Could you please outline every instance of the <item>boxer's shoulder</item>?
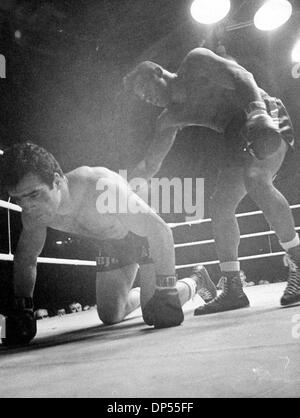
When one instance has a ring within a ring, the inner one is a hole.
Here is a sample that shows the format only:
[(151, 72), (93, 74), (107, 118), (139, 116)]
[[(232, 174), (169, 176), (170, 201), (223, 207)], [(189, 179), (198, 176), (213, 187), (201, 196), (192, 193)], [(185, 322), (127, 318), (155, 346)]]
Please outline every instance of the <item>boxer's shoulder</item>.
[(178, 70), (177, 74), (179, 78), (186, 78), (190, 79), (196, 78), (200, 76), (205, 77), (209, 79), (212, 73), (216, 71), (224, 70), (233, 71), (241, 70), (246, 71), (243, 67), (234, 60), (222, 57), (218, 55), (212, 51), (206, 48), (199, 47), (192, 50), (187, 54)]
[(185, 57), (178, 71), (178, 73), (179, 73), (186, 68), (190, 68), (190, 67), (202, 65), (208, 62), (214, 61), (215, 60), (219, 60), (217, 59), (221, 58), (212, 51), (206, 48), (199, 47), (190, 51)]
[(100, 179), (109, 179), (113, 180), (117, 174), (105, 167), (97, 167), (81, 166), (68, 173), (66, 176), (70, 185), (74, 187), (86, 188), (87, 186), (96, 184)]
[(198, 47), (193, 49), (187, 54), (185, 59), (189, 59), (207, 57), (217, 57), (217, 56), (214, 52), (209, 49), (202, 47)]
[(107, 176), (109, 171), (110, 172), (112, 171), (104, 167), (95, 167), (85, 166), (81, 166), (66, 174), (66, 178), (67, 177), (69, 181), (87, 181), (92, 179), (96, 177), (97, 176)]
[(84, 166), (78, 168), (67, 174), (71, 194), (76, 201), (87, 201), (92, 200), (99, 195), (99, 191), (104, 191), (109, 187), (113, 192), (115, 187), (120, 187), (124, 190), (128, 190), (128, 185), (124, 178), (115, 172), (105, 167), (94, 167)]

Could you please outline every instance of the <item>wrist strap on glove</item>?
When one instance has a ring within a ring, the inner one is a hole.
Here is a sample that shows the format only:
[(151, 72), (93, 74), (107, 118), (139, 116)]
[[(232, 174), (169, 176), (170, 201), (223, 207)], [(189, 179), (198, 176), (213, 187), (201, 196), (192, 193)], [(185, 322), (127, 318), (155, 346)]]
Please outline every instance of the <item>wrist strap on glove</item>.
[(246, 115), (248, 120), (257, 116), (267, 114), (267, 109), (266, 105), (264, 101), (253, 101), (255, 102), (251, 102), (245, 110)]
[(176, 285), (177, 280), (176, 276), (170, 276), (158, 275), (156, 279), (156, 287), (160, 289), (163, 288), (174, 288)]

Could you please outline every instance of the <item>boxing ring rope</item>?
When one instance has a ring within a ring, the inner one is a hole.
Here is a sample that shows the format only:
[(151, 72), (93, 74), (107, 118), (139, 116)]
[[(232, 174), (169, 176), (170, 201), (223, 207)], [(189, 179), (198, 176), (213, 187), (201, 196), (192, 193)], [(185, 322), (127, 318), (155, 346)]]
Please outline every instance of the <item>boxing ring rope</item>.
[[(8, 227), (9, 253), (7, 254), (0, 253), (0, 261), (7, 261), (11, 262), (15, 259), (11, 251), (11, 240), (10, 217), (10, 210), (17, 212), (23, 212), (20, 206), (13, 204), (8, 201), (0, 200), (0, 208), (8, 209)], [(68, 259), (48, 258), (46, 257), (38, 257), (38, 263), (47, 264), (69, 265), (82, 266), (96, 266), (96, 261)]]
[[(96, 262), (94, 261), (81, 260), (71, 259), (62, 259), (54, 258), (38, 257), (38, 263), (47, 264), (69, 265), (82, 266), (96, 266)], [(4, 254), (0, 253), (0, 261), (8, 261), (12, 262), (14, 258), (13, 254)]]
[[(212, 240), (207, 240), (191, 242), (189, 243), (175, 244), (174, 247), (176, 248), (180, 248), (196, 246), (205, 245), (214, 243), (214, 239), (210, 239)], [(263, 231), (265, 232), (260, 232), (256, 233), (241, 235), (240, 237), (241, 239), (258, 237), (263, 236), (267, 236), (275, 234), (275, 231)], [(300, 227), (298, 227), (294, 228), (298, 231), (300, 231)]]
[[(176, 223), (168, 223), (168, 224), (170, 228), (174, 228), (184, 226), (189, 226), (206, 223), (211, 222), (211, 218), (206, 218), (206, 219), (191, 221), (182, 222)], [(245, 212), (238, 214), (236, 214), (236, 218), (240, 218), (250, 216), (260, 215), (264, 213), (263, 212), (259, 210), (260, 211)], [(298, 205), (291, 205), (290, 208), (291, 210), (300, 208), (300, 204), (296, 204)]]
[[(96, 266), (96, 261), (85, 260), (65, 259), (38, 257), (38, 263), (49, 264), (85, 266)], [(249, 256), (239, 257), (239, 261), (282, 256), (286, 253), (283, 250), (282, 252), (268, 253)], [(22, 210), (19, 206), (6, 201), (0, 200), (0, 208), (8, 209), (8, 222), (10, 223), (10, 219), (9, 214), (10, 210), (18, 212), (22, 212)], [(210, 218), (188, 222), (167, 224), (172, 228), (187, 226), (211, 222)], [(204, 245), (214, 243), (214, 239), (210, 240), (206, 240), (187, 243), (177, 244), (173, 247), (180, 248)], [(9, 239), (9, 253), (7, 254), (0, 253), (0, 261), (7, 261), (12, 262), (14, 258), (13, 254), (11, 254), (11, 248), (10, 225), (8, 226)], [(263, 231), (263, 232), (241, 235), (241, 239), (263, 236), (269, 236), (276, 233), (273, 231)], [(248, 212), (236, 214), (236, 217), (239, 218), (263, 214), (263, 211), (254, 211), (252, 212)], [(176, 266), (176, 270), (184, 269), (193, 267), (199, 264), (199, 262), (195, 263)], [(212, 261), (202, 262), (203, 265), (214, 265), (219, 263), (218, 259)], [(300, 208), (300, 204), (290, 206), (291, 210)], [(296, 230), (299, 231), (300, 227), (297, 227)]]
[[(241, 257), (238, 258), (239, 261), (245, 261), (263, 258), (275, 257), (279, 256), (283, 256), (286, 254), (283, 250), (282, 252), (270, 253), (261, 254), (257, 255)], [(180, 265), (176, 266), (176, 270), (184, 269), (193, 267), (198, 265), (201, 264), (206, 266), (219, 264), (219, 260), (212, 260), (214, 261), (192, 263), (190, 264)]]
[(18, 212), (22, 212), (22, 210), (20, 206), (13, 204), (12, 203), (1, 200), (0, 201), (0, 208), (4, 208)]

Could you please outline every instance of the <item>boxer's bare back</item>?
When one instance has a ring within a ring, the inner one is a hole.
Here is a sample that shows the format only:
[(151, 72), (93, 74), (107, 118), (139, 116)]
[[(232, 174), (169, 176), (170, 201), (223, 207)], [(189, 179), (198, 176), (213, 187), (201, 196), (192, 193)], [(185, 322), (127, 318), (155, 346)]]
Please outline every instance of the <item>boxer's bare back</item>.
[[(219, 70), (216, 66), (216, 61), (207, 60), (207, 51), (199, 48), (189, 53), (177, 72), (177, 77), (175, 81), (176, 85), (175, 91), (173, 95), (173, 99), (161, 116), (165, 128), (172, 127), (176, 127), (181, 128), (194, 125), (207, 127), (220, 133), (224, 133), (226, 127), (231, 119), (241, 107), (240, 101), (235, 89), (233, 82), (225, 76), (223, 67)], [(223, 60), (221, 65), (229, 67), (237, 67), (239, 71), (246, 72), (246, 70), (234, 61)], [(211, 77), (212, 72), (221, 77)], [(260, 89), (261, 93), (265, 93)]]

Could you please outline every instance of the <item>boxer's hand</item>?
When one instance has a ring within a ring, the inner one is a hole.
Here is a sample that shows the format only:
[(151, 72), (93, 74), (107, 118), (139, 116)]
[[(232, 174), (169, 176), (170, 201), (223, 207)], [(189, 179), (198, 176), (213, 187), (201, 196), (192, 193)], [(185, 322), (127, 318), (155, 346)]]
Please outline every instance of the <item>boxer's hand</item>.
[(168, 288), (156, 289), (154, 294), (150, 301), (148, 302), (143, 310), (143, 319), (147, 325), (154, 325), (156, 329), (162, 328), (178, 326), (184, 321), (184, 317), (177, 289), (175, 288)]
[(281, 137), (279, 129), (270, 115), (263, 108), (264, 103), (257, 107), (259, 108), (253, 110), (247, 114), (248, 118), (246, 124), (246, 138), (248, 146), (253, 153), (256, 158), (261, 160), (266, 158), (271, 155), (277, 151), (281, 143)]
[(4, 334), (2, 340), (3, 345), (7, 346), (28, 345), (35, 336), (37, 332), (36, 319), (35, 321), (33, 309), (23, 309), (20, 307), (14, 307), (5, 316), (5, 327)]

